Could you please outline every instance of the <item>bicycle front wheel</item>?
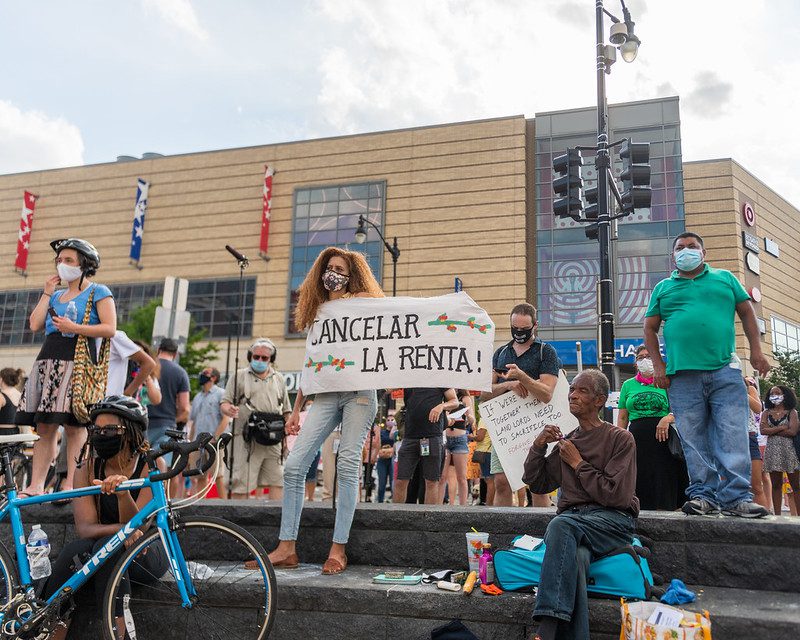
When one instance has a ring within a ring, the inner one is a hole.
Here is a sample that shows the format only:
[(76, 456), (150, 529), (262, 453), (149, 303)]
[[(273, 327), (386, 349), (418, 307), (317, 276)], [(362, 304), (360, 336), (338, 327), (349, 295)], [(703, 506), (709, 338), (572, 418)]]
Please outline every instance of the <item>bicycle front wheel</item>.
[(188, 567), (194, 592), (189, 606), (184, 606), (158, 529), (149, 532), (126, 551), (114, 569), (106, 589), (103, 607), (103, 627), (107, 640), (161, 640), (165, 638), (237, 640), (261, 640), (268, 637), (274, 619), (277, 602), (274, 570), (261, 544), (249, 533), (237, 525), (221, 519), (187, 517), (178, 523), (175, 535)]

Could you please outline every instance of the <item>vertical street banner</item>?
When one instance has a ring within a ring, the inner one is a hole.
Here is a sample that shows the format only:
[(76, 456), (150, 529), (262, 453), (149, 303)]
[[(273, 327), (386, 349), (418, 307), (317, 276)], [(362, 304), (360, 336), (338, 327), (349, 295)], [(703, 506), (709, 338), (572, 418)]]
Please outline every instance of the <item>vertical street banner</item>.
[(35, 205), (38, 196), (33, 194), (28, 191), (24, 191), (23, 202), (18, 235), (18, 242), (15, 263), (15, 271), (22, 274), (26, 273), (31, 238), (31, 234)]
[(428, 298), (396, 297), (374, 298), (355, 298), (325, 302), (319, 309), (317, 317), (308, 334), (301, 383), (302, 392), (306, 395), (335, 391), (352, 391), (385, 388), (456, 388), (487, 391), (491, 389), (494, 324), (488, 314), (465, 293), (461, 292)]
[[(515, 491), (525, 486), (522, 480), (525, 460), (534, 441), (548, 424), (557, 425), (565, 436), (578, 427), (578, 420), (569, 412), (569, 383), (562, 369), (550, 403), (542, 402), (532, 395), (522, 398), (512, 390), (480, 404), (480, 415), (490, 434), (493, 449), (497, 453), (511, 488)], [(548, 447), (549, 454), (556, 445), (552, 442)]]
[(132, 230), (130, 254), (129, 255), (131, 263), (138, 267), (140, 262), (146, 211), (149, 187), (149, 183), (139, 178), (137, 186), (137, 190)]
[(271, 207), (273, 180), (275, 172), (269, 165), (265, 165), (265, 171), (262, 198), (262, 223), (260, 241), (259, 255), (263, 258), (267, 258), (269, 235), (269, 227), (271, 215)]

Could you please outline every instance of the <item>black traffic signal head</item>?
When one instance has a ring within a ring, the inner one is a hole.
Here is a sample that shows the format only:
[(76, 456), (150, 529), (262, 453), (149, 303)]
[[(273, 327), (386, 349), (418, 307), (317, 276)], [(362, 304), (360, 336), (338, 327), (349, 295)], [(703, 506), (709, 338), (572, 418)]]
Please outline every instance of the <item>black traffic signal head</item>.
[(599, 187), (593, 187), (584, 190), (584, 197), (588, 204), (584, 211), (584, 215), (587, 220), (596, 220), (599, 215), (599, 205), (598, 203)]
[(561, 197), (553, 200), (553, 213), (558, 217), (570, 217), (579, 216), (583, 206), (580, 196), (581, 185), (580, 168), (583, 163), (580, 151), (576, 149), (568, 149), (566, 153), (553, 159), (554, 178), (552, 186), (554, 194)]
[(585, 227), (584, 228), (584, 232), (586, 237), (591, 240), (597, 240), (599, 236), (599, 226), (596, 222)]
[(650, 158), (650, 143), (635, 143), (627, 139), (620, 150), (623, 167), (620, 177), (623, 183), (622, 208), (624, 213), (629, 214), (636, 209), (651, 207), (652, 192), (650, 188), (651, 168), (649, 164)]

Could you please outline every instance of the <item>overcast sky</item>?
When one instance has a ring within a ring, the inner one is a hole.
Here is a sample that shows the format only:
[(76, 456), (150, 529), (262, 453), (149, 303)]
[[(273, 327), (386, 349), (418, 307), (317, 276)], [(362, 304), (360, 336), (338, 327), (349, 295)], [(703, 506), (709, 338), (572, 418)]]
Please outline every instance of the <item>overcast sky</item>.
[[(47, 0), (4, 0), (0, 5), (0, 174), (114, 160), (118, 154), (181, 153), (501, 116), (594, 105), (594, 0)], [(635, 63), (616, 62), (608, 84), (610, 102), (680, 95), (684, 160), (733, 157), (795, 205), (800, 207), (800, 176), (788, 163), (800, 140), (797, 111), (800, 100), (800, 3), (790, 0), (628, 0), (642, 45)], [(618, 0), (607, 0), (606, 7), (621, 16)]]

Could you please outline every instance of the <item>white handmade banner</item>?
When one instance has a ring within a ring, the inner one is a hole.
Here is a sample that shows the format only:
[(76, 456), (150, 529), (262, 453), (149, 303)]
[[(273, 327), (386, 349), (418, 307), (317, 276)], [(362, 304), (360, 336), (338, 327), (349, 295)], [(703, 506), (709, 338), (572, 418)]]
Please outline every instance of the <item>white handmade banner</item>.
[(321, 306), (316, 319), (308, 334), (300, 388), (304, 395), (326, 392), (372, 389), (430, 387), (491, 390), (494, 333), (495, 327), (488, 314), (465, 293), (461, 292), (430, 298), (394, 297), (378, 298), (352, 298), (327, 302)]
[[(493, 447), (499, 458), (512, 490), (517, 490), (525, 486), (522, 480), (524, 463), (534, 441), (547, 425), (552, 424), (558, 426), (564, 435), (578, 428), (578, 421), (569, 411), (569, 385), (565, 373), (561, 371), (550, 403), (544, 403), (530, 394), (525, 399), (511, 391), (485, 402), (481, 402), (479, 410), (481, 419), (488, 429)], [(551, 443), (548, 453), (555, 447), (555, 443)]]

